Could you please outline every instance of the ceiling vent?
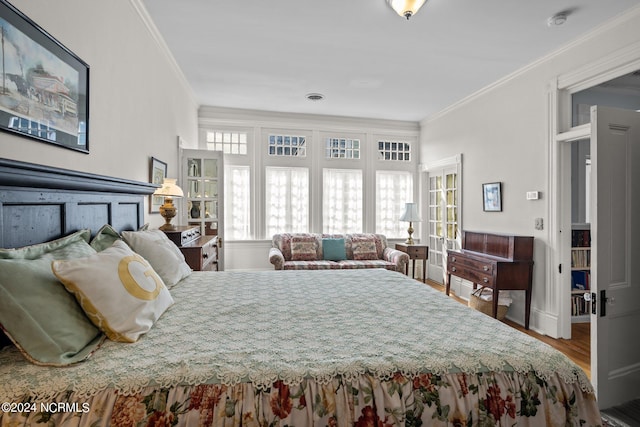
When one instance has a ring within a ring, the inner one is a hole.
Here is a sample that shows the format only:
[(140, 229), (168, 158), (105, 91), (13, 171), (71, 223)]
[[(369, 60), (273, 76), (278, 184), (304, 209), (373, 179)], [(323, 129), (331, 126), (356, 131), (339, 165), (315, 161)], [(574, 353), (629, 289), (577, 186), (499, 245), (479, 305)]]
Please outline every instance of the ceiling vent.
[(319, 93), (310, 93), (306, 95), (306, 98), (311, 101), (320, 101), (324, 99), (325, 98), (324, 95), (323, 95)]

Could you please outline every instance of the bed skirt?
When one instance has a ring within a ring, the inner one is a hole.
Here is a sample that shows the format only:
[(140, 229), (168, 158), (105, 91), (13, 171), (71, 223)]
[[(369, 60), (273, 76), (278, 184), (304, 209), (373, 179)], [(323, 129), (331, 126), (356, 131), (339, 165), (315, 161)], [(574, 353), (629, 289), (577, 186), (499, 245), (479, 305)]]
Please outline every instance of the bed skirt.
[(75, 426), (300, 426), (564, 426), (597, 426), (602, 424), (593, 393), (582, 391), (578, 383), (567, 384), (559, 378), (544, 380), (531, 373), (527, 375), (511, 372), (493, 373), (432, 375), (427, 373), (410, 379), (400, 374), (382, 381), (366, 374), (349, 381), (336, 378), (325, 385), (310, 379), (291, 387), (278, 380), (267, 389), (258, 389), (248, 382), (230, 386), (213, 384), (156, 389), (150, 387), (135, 395), (124, 395), (111, 390), (104, 391), (88, 399), (80, 399), (72, 393), (60, 396), (52, 402), (30, 403), (22, 407), (30, 412), (14, 413), (2, 411), (0, 426)]

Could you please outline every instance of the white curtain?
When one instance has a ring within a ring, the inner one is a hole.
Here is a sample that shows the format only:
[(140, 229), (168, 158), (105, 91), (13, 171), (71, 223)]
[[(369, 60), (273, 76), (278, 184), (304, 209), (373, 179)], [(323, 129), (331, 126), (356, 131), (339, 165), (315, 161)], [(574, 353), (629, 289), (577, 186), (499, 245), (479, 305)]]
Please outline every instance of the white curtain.
[(250, 239), (250, 166), (243, 166), (225, 165), (225, 198), (224, 202), (225, 228), (225, 238), (229, 240), (235, 240)]
[(266, 167), (265, 172), (265, 200), (266, 222), (266, 239), (278, 233), (309, 232), (309, 172), (307, 168)]
[(353, 169), (323, 169), (323, 233), (359, 233), (363, 231), (363, 186), (362, 171)]
[(413, 177), (412, 173), (404, 171), (376, 171), (376, 232), (384, 235), (389, 238), (406, 238), (408, 224), (400, 222), (399, 219), (403, 212), (407, 202), (413, 202)]

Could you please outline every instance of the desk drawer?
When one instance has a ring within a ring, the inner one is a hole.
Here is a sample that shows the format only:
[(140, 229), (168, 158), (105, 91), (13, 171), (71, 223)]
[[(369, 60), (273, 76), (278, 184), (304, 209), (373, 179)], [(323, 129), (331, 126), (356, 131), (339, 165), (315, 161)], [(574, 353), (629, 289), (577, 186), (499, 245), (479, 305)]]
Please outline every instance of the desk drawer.
[(493, 276), (480, 271), (461, 267), (454, 265), (450, 265), (448, 268), (448, 273), (453, 275), (483, 286), (487, 286), (492, 287), (494, 283)]
[(210, 268), (207, 268), (210, 264), (217, 261), (217, 239), (211, 239), (207, 244), (202, 247), (202, 270), (210, 270)]
[(188, 244), (180, 247), (187, 263), (193, 270), (198, 271), (216, 269), (217, 261), (217, 237), (213, 236), (203, 236)]
[(460, 270), (475, 270), (489, 276), (493, 275), (494, 267), (494, 263), (483, 260), (479, 260), (456, 254), (457, 255), (450, 255), (446, 262), (449, 264), (454, 265)]

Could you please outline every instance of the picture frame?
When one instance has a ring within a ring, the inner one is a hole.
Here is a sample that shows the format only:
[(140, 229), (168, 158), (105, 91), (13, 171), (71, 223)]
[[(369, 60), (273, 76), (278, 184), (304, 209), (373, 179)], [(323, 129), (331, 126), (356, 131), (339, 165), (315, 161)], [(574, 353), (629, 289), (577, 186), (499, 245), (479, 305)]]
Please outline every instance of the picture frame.
[(89, 66), (81, 59), (29, 18), (5, 0), (0, 0), (0, 35), (4, 46), (0, 68), (2, 79), (0, 83), (0, 130), (17, 135), (85, 153), (89, 153)]
[[(150, 182), (155, 184), (162, 185), (164, 180), (167, 176), (167, 163), (164, 162), (154, 157), (151, 157), (150, 162)], [(164, 197), (158, 196), (150, 195), (150, 213), (159, 213), (159, 208), (164, 202)]]
[(483, 210), (486, 212), (498, 212), (502, 211), (502, 199), (501, 182), (495, 182), (489, 183), (482, 184), (483, 198)]

